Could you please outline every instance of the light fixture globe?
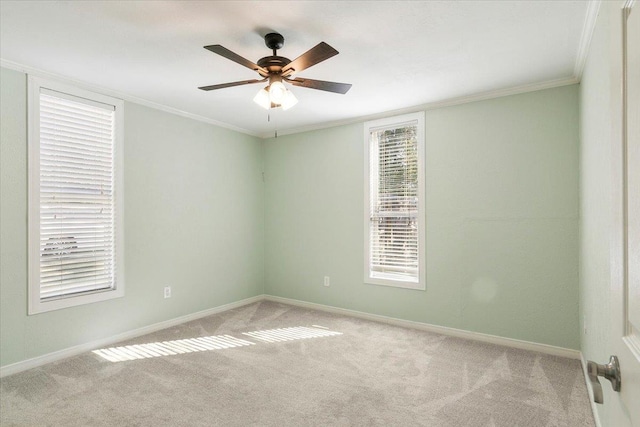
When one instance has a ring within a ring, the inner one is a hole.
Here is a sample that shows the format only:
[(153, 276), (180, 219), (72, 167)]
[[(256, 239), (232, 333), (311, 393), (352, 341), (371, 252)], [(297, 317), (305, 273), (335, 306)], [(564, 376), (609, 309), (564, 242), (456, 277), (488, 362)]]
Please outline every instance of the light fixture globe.
[(283, 110), (287, 110), (297, 104), (298, 100), (292, 92), (286, 88), (282, 81), (276, 80), (277, 81), (272, 81), (270, 85), (260, 90), (253, 99), (255, 103), (265, 109), (281, 107)]
[(263, 108), (268, 110), (271, 106), (270, 95), (269, 97), (269, 92), (267, 91), (268, 87), (264, 87), (266, 88), (261, 89), (256, 95), (253, 100), (254, 102)]
[(281, 104), (285, 98), (287, 93), (287, 89), (284, 84), (280, 81), (275, 81), (270, 84), (269, 89), (269, 94), (271, 102), (275, 104)]
[(287, 110), (292, 107), (298, 103), (298, 100), (293, 93), (289, 90), (288, 89), (284, 98), (281, 103), (282, 108), (283, 110)]

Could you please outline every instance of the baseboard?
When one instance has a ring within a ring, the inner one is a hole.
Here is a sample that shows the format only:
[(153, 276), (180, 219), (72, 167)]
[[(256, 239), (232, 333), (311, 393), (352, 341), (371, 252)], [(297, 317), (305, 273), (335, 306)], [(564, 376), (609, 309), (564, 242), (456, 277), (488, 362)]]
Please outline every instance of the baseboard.
[(270, 301), (313, 309), (360, 318), (399, 326), (411, 328), (462, 338), (526, 350), (534, 351), (546, 354), (574, 359), (581, 359), (581, 351), (526, 341), (458, 329), (378, 315), (347, 309), (292, 299), (269, 295), (265, 295), (264, 299)]
[(184, 323), (260, 301), (264, 299), (263, 294), (249, 298), (186, 315), (115, 335), (113, 336), (89, 342), (26, 360), (0, 367), (0, 378), (30, 369), (73, 356), (102, 347), (108, 346), (115, 343), (158, 331)]
[(596, 427), (602, 427), (599, 417), (599, 413), (597, 409), (597, 405), (594, 400), (593, 391), (588, 375), (587, 367), (587, 363), (582, 353), (580, 353), (580, 359), (583, 372), (583, 376), (588, 393), (588, 396), (591, 407), (592, 412)]
[(269, 295), (259, 295), (253, 297), (183, 316), (161, 322), (105, 338), (82, 344), (12, 364), (0, 367), (0, 378), (93, 350), (99, 348), (171, 327), (194, 320), (246, 305), (265, 300), (350, 316), (399, 326), (406, 327), (452, 336), (500, 345), (574, 359), (581, 359), (581, 353), (576, 350), (480, 333), (384, 316), (309, 302)]

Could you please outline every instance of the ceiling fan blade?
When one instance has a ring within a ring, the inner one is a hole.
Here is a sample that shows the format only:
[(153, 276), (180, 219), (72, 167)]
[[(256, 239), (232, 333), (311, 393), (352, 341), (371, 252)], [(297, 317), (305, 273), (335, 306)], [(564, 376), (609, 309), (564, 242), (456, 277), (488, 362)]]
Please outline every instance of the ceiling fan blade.
[(292, 79), (284, 80), (294, 85), (308, 88), (343, 94), (346, 94), (352, 86), (352, 84), (342, 83), (309, 79), (301, 78), (296, 78)]
[(220, 45), (210, 45), (208, 46), (204, 46), (204, 48), (212, 52), (222, 56), (228, 59), (246, 67), (255, 71), (260, 71), (268, 74), (268, 71), (253, 62), (248, 60)]
[(325, 42), (322, 42), (317, 45), (306, 52), (287, 65), (282, 69), (282, 73), (293, 72), (297, 73), (312, 66), (317, 64), (338, 54), (339, 52)]
[(206, 91), (214, 90), (219, 89), (242, 85), (258, 83), (266, 81), (266, 79), (259, 80), (258, 79), (254, 79), (250, 80), (246, 80), (227, 83), (207, 86), (197, 88)]

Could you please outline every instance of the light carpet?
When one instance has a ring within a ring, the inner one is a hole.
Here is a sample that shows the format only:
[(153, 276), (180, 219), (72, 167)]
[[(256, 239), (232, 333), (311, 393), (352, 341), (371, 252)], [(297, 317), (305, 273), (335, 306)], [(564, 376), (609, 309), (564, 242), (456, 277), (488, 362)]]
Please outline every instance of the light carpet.
[[(504, 427), (529, 426), (595, 426), (579, 361), (452, 337), (276, 303), (264, 301), (197, 320), (111, 346), (101, 355), (91, 352), (0, 379), (0, 424), (4, 426), (443, 426)], [(151, 346), (130, 347), (139, 343)]]

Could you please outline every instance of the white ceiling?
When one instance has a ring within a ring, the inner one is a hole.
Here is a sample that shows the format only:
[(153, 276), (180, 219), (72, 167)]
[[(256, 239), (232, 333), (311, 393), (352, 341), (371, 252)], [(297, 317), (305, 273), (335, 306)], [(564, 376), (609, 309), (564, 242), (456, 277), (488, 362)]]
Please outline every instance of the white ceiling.
[[(0, 57), (4, 66), (31, 68), (62, 76), (117, 93), (128, 99), (136, 98), (174, 109), (256, 135), (272, 135), (275, 128), (284, 133), (485, 92), (578, 77), (581, 46), (585, 43), (589, 1), (252, 1), (223, 2), (199, 1), (1, 1), (0, 6)], [(285, 35), (285, 45), (278, 54), (293, 59), (323, 40), (341, 53), (298, 74), (302, 77), (354, 84), (346, 96), (293, 86), (300, 103), (288, 111), (275, 111), (267, 123), (267, 112), (251, 101), (261, 85), (250, 85), (207, 92), (196, 89), (200, 86), (256, 78), (256, 73), (202, 48), (206, 45), (220, 44), (254, 62), (271, 54), (262, 37), (273, 30)]]

